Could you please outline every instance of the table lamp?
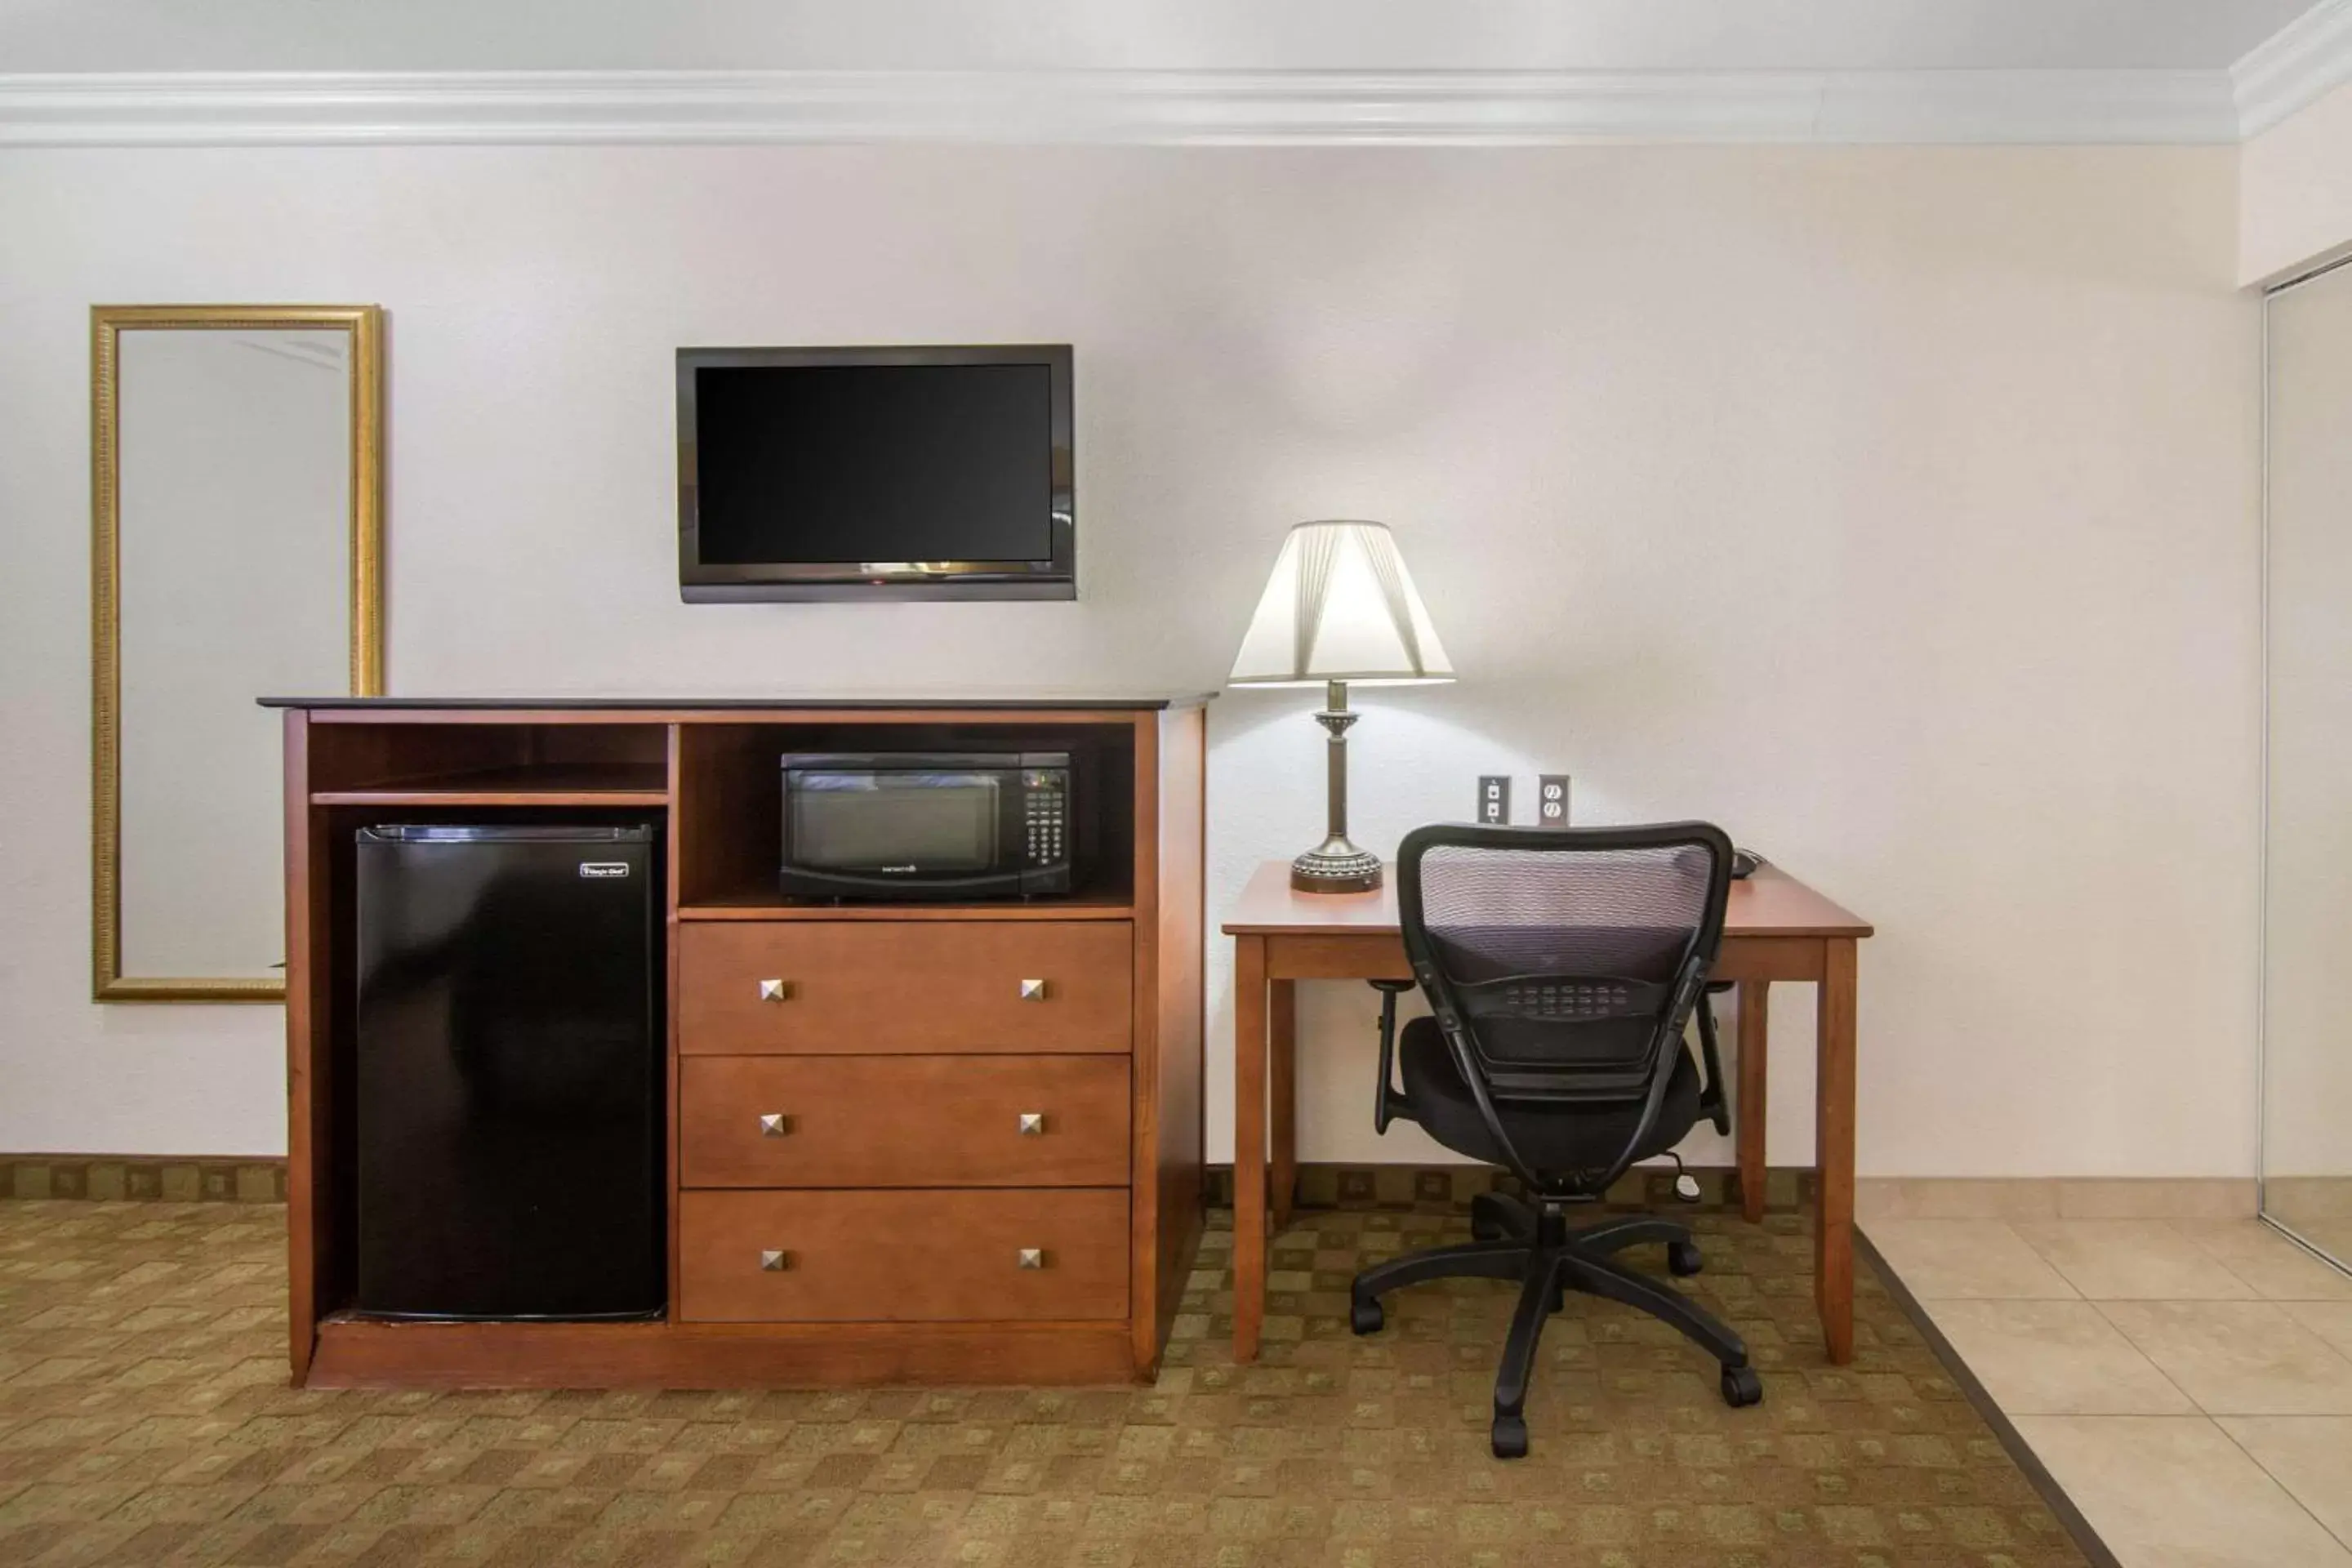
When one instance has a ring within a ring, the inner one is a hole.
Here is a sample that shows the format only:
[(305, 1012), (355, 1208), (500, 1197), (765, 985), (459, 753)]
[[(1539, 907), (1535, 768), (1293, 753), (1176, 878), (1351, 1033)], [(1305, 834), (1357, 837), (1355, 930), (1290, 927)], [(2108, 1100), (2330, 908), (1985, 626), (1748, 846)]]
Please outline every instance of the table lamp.
[(1375, 521), (1326, 521), (1298, 523), (1286, 535), (1228, 679), (1233, 686), (1326, 686), (1327, 706), (1315, 716), (1328, 732), (1328, 831), (1324, 842), (1292, 861), (1291, 888), (1307, 892), (1352, 892), (1381, 886), (1381, 861), (1348, 838), (1346, 732), (1359, 716), (1347, 709), (1348, 683), (1388, 685), (1452, 681), (1452, 668), (1388, 527)]

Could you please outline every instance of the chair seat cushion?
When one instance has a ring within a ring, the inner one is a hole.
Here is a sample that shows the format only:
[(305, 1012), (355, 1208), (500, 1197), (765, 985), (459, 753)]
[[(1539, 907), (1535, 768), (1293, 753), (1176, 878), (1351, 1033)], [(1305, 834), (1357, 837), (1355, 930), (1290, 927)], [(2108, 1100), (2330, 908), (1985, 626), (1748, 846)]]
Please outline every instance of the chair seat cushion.
[[(1405, 1024), (1399, 1044), (1402, 1084), (1413, 1118), (1447, 1148), (1484, 1163), (1507, 1163), (1459, 1070), (1434, 1018), (1423, 1016)], [(1521, 1156), (1540, 1172), (1551, 1173), (1612, 1163), (1639, 1120), (1638, 1102), (1555, 1103), (1499, 1100), (1497, 1110)], [(1681, 1048), (1658, 1117), (1633, 1157), (1639, 1161), (1666, 1152), (1686, 1136), (1700, 1117), (1701, 1082), (1689, 1049)]]

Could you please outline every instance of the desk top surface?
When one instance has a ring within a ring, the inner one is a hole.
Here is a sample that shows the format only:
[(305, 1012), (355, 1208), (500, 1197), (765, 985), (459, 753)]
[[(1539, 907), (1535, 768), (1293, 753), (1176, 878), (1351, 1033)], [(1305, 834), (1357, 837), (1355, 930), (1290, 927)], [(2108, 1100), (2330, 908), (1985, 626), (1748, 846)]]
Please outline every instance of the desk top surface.
[[(1295, 891), (1288, 885), (1288, 862), (1269, 860), (1260, 865), (1232, 906), (1223, 930), (1226, 935), (1374, 935), (1396, 931), (1399, 923), (1393, 879), (1369, 893), (1314, 894)], [(1873, 926), (1779, 868), (1767, 865), (1748, 878), (1732, 882), (1727, 911), (1726, 936), (1756, 937), (1869, 937)]]

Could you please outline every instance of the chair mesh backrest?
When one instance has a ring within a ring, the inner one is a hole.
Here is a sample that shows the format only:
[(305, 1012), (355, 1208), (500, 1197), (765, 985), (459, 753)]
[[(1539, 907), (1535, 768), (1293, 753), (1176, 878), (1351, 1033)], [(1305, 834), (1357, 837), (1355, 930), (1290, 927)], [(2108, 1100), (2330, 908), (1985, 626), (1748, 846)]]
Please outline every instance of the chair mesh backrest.
[(1457, 1014), (1487, 1081), (1499, 1095), (1516, 1098), (1639, 1096), (1659, 1058), (1680, 972), (1696, 949), (1710, 961), (1719, 940), (1729, 852), (1718, 828), (1697, 825), (1621, 830), (1421, 829), (1400, 867), (1409, 942), (1433, 970), (1433, 1002)]
[(1423, 921), (1453, 978), (1471, 983), (1527, 974), (1623, 979), (1668, 984), (1704, 922), (1712, 872), (1712, 858), (1703, 845), (1684, 845), (1572, 851), (1433, 844), (1419, 859)]

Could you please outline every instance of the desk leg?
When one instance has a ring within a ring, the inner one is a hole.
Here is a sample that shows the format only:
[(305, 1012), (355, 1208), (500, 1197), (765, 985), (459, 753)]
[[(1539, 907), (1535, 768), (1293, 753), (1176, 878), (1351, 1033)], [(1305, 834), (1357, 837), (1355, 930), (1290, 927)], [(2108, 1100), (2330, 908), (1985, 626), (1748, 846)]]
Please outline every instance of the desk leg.
[(1265, 942), (1262, 936), (1244, 935), (1235, 938), (1234, 1004), (1235, 1036), (1234, 1272), (1234, 1353), (1236, 1363), (1249, 1363), (1257, 1357), (1265, 1308), (1266, 1261), (1266, 1207), (1267, 997)]
[(1739, 982), (1736, 991), (1737, 1018), (1738, 1087), (1735, 1133), (1743, 1217), (1750, 1224), (1759, 1223), (1764, 1215), (1767, 1173), (1767, 1087), (1769, 981)]
[(1853, 1352), (1853, 1265), (1852, 1231), (1854, 1184), (1856, 1062), (1856, 942), (1851, 939), (1825, 940), (1822, 976), (1818, 992), (1817, 1209), (1816, 1217), (1817, 1298), (1830, 1361), (1838, 1365), (1851, 1362)]
[(1268, 986), (1268, 1058), (1270, 1154), (1269, 1177), (1273, 1231), (1279, 1232), (1290, 1220), (1296, 1188), (1296, 982), (1285, 979), (1272, 981)]

